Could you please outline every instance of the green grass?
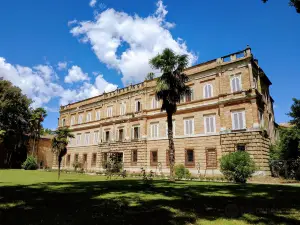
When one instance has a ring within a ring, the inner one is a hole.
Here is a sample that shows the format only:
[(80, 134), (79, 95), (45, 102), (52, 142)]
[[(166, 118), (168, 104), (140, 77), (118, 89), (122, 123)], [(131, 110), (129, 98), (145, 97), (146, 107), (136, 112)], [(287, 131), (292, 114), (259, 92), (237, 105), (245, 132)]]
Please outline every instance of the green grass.
[(61, 181), (57, 181), (57, 173), (53, 172), (13, 170), (0, 170), (0, 225), (35, 224), (81, 224), (85, 225), (98, 224), (132, 224), (136, 225), (149, 224), (161, 225), (176, 224), (233, 224), (300, 224), (300, 186), (284, 185), (263, 185), (253, 184), (239, 185), (228, 183), (194, 182), (181, 182), (169, 183), (168, 181), (156, 180), (150, 185), (144, 184), (142, 180), (136, 179), (114, 179), (108, 180), (104, 177), (79, 174), (61, 174)]

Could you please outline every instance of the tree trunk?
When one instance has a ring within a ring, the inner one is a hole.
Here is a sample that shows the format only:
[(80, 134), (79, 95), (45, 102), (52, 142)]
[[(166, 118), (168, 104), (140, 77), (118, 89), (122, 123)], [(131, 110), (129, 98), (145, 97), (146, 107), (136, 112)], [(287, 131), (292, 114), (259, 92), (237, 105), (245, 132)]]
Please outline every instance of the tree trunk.
[(62, 159), (61, 154), (60, 152), (58, 155), (58, 181), (60, 178), (60, 173), (61, 163)]
[(170, 181), (174, 181), (175, 180), (174, 173), (175, 155), (175, 148), (173, 138), (173, 127), (172, 114), (171, 112), (167, 112), (167, 116), (168, 130), (169, 150), (169, 157), (170, 175)]

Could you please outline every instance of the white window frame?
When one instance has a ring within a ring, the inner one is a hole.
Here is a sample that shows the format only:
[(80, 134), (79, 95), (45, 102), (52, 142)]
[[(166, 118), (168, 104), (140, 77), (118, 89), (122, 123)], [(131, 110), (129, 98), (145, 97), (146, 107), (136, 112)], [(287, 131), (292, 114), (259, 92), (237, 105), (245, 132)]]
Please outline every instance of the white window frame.
[[(140, 99), (136, 100), (135, 101), (135, 112), (139, 112), (142, 110), (142, 106), (141, 101)], [(138, 111), (138, 101), (140, 104), (140, 110)]]
[(66, 124), (66, 119), (64, 117), (61, 121), (61, 125), (63, 128)]
[[(213, 96), (213, 85), (211, 84), (205, 84), (203, 88), (203, 98), (212, 98)], [(210, 88), (211, 91), (209, 93), (209, 86)], [(207, 88), (207, 93), (206, 91)]]
[(77, 133), (76, 136), (76, 145), (80, 145), (81, 143), (81, 133)]
[(85, 145), (89, 145), (90, 143), (90, 132), (86, 132), (84, 138), (84, 143)]
[(88, 112), (86, 116), (86, 122), (90, 122), (92, 118), (91, 112)]
[(141, 137), (141, 132), (140, 125), (135, 125), (131, 127), (131, 139), (136, 140), (134, 137), (134, 128), (136, 128), (137, 126), (138, 130), (138, 138), (136, 139), (140, 139)]
[(93, 138), (93, 142), (94, 144), (98, 144), (99, 140), (99, 131), (94, 131)]
[(108, 107), (107, 108), (107, 117), (112, 117), (113, 115), (113, 108), (114, 107), (110, 106)]
[(124, 102), (123, 101), (120, 105), (120, 115), (125, 115), (126, 113), (126, 103)]
[[(216, 133), (216, 116), (214, 115), (206, 115), (203, 117), (204, 121), (204, 128), (206, 129), (204, 129), (206, 134), (211, 134)], [(211, 130), (211, 122), (213, 123), (212, 126), (213, 130)], [(207, 126), (207, 121), (208, 119), (209, 127), (207, 127)]]
[[(193, 135), (194, 135), (194, 118), (187, 118), (185, 119), (184, 120), (184, 135), (188, 136)], [(186, 124), (188, 124), (185, 122), (190, 121), (192, 121), (187, 123), (189, 123), (188, 127), (191, 123), (191, 133), (187, 132), (187, 128)]]
[[(232, 130), (239, 130), (246, 129), (246, 125), (245, 110), (239, 110), (237, 111), (232, 111), (231, 114), (232, 126)], [(234, 115), (237, 114), (238, 121), (237, 121), (238, 123), (238, 127), (235, 127)], [(240, 115), (243, 117), (241, 117), (243, 121), (241, 122), (243, 123), (241, 126), (240, 122), (242, 121), (239, 121), (240, 117)]]
[(150, 126), (150, 137), (153, 138), (158, 138), (159, 136), (160, 129), (159, 128), (159, 122), (154, 122), (156, 123), (151, 123)]
[(158, 105), (159, 101), (158, 101), (156, 96), (153, 96), (151, 106), (152, 109), (154, 109), (158, 108)]
[[(241, 74), (236, 74), (238, 75), (234, 75), (230, 77), (230, 81), (231, 91), (233, 93), (237, 92), (242, 91), (242, 79)], [(234, 80), (238, 79), (240, 88), (239, 90), (237, 89), (236, 80), (235, 83)], [(233, 85), (233, 81), (234, 82), (235, 84), (235, 88)]]
[(101, 119), (101, 112), (102, 111), (98, 110), (96, 112), (96, 118), (94, 119), (99, 120)]
[(71, 124), (71, 126), (75, 125), (75, 116), (71, 116), (70, 126)]
[[(173, 122), (173, 138), (176, 134), (175, 135), (176, 128), (175, 130), (176, 125), (176, 121), (175, 120), (171, 121)], [(166, 121), (166, 137), (168, 137), (168, 124)]]
[(78, 124), (82, 124), (83, 122), (83, 114), (79, 114), (78, 119)]

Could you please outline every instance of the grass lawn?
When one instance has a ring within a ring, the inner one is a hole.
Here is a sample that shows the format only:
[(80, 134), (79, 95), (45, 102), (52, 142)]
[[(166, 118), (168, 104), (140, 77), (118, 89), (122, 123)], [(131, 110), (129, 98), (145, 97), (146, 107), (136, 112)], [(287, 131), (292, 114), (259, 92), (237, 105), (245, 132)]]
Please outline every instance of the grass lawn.
[(132, 224), (136, 225), (151, 224), (159, 225), (178, 224), (279, 224), (300, 224), (300, 186), (284, 185), (261, 185), (255, 184), (239, 185), (227, 183), (193, 182), (180, 182), (171, 183), (167, 181), (155, 180), (152, 185), (146, 185), (140, 180), (116, 178), (107, 181), (105, 177), (79, 174), (62, 174), (60, 182), (57, 178), (57, 173), (40, 171), (6, 170), (0, 170), (0, 225), (8, 225), (47, 224), (51, 225), (62, 224), (80, 224), (84, 225), (99, 224)]

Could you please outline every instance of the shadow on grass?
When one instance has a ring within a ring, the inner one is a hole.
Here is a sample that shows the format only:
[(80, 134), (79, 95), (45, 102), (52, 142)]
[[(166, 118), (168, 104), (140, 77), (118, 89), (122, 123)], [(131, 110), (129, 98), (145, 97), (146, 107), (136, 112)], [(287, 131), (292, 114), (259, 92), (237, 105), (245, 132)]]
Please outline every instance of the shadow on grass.
[(152, 186), (145, 185), (139, 180), (110, 180), (109, 181), (87, 182), (71, 182), (41, 183), (28, 186), (6, 186), (0, 187), (0, 224), (6, 225), (15, 224), (85, 224), (132, 224), (136, 225), (147, 224), (191, 224), (204, 220), (213, 221), (219, 219), (235, 218), (246, 223), (281, 224), (300, 224), (300, 187), (276, 185), (236, 185), (222, 183), (218, 184), (189, 182), (182, 182), (170, 183), (166, 181), (154, 181)]

